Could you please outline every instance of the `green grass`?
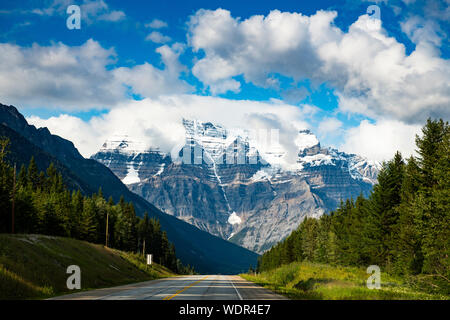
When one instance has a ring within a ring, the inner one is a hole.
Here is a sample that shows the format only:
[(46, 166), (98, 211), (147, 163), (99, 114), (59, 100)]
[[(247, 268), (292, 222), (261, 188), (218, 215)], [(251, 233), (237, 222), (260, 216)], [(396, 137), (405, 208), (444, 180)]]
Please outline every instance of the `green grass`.
[(369, 276), (365, 269), (353, 267), (346, 267), (334, 266), (302, 262), (295, 262), (275, 269), (257, 274), (244, 274), (240, 276), (261, 285), (273, 291), (284, 295), (292, 299), (356, 300), (410, 300), (433, 299), (450, 299), (450, 296), (441, 294), (432, 294), (420, 291), (414, 288), (404, 279), (383, 273), (381, 273), (381, 289), (367, 289), (366, 282)]
[[(146, 266), (144, 259), (141, 255), (119, 251), (83, 241), (67, 238), (38, 235), (18, 235), (0, 234), (0, 299), (35, 299), (46, 298), (57, 295), (98, 288), (116, 286), (130, 283), (150, 280), (174, 275), (171, 271), (157, 264)], [(69, 265), (78, 265), (81, 270), (81, 290), (67, 290), (66, 281), (70, 275), (65, 272)]]

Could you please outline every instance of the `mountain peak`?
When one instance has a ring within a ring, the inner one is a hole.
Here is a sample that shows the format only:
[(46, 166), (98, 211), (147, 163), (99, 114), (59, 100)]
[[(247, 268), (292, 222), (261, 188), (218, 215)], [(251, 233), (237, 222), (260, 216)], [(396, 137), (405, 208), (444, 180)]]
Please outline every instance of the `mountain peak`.
[[(328, 211), (335, 209), (341, 199), (356, 197), (361, 193), (366, 194), (375, 182), (379, 167), (362, 157), (322, 147), (316, 136), (308, 129), (299, 130), (295, 142), (297, 153), (293, 157), (298, 160), (287, 168), (280, 166), (278, 160), (285, 155), (283, 148), (266, 147), (249, 134), (249, 130), (228, 128), (209, 121), (182, 119), (185, 130), (185, 139), (171, 155), (178, 154), (179, 158), (153, 153), (141, 143), (129, 137), (114, 138), (107, 142), (93, 158), (109, 167), (131, 190), (153, 203), (162, 210), (213, 234), (237, 243), (254, 251), (262, 252), (291, 232), (306, 217), (318, 217)], [(272, 140), (266, 131), (265, 140)]]
[(80, 159), (82, 157), (71, 141), (64, 139), (59, 136), (51, 134), (47, 128), (37, 128), (33, 125), (29, 125), (24, 116), (20, 113), (16, 107), (0, 104), (0, 123), (10, 128), (23, 136), (40, 148), (51, 154), (56, 156), (59, 159), (64, 162), (68, 156)]
[(142, 153), (160, 153), (159, 147), (152, 147), (148, 146), (145, 142), (127, 135), (115, 135), (110, 139), (106, 140), (101, 147), (100, 152), (112, 152), (125, 154), (130, 155), (136, 155)]

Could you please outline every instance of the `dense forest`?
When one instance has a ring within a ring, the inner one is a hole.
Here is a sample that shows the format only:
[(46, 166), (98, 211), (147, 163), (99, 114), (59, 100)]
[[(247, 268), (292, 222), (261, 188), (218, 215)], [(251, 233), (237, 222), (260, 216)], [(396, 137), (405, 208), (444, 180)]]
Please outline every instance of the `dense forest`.
[(448, 122), (429, 119), (422, 129), (423, 135), (416, 136), (417, 156), (404, 159), (398, 151), (392, 160), (384, 163), (378, 177), (378, 182), (367, 199), (362, 196), (342, 202), (338, 209), (318, 219), (308, 218), (287, 238), (260, 257), (258, 265), (258, 272), (269, 270), (294, 261), (308, 261), (335, 265), (368, 267), (370, 265), (378, 265), (382, 271), (418, 279), (429, 288), (446, 292), (450, 292), (450, 168), (450, 153), (449, 144), (450, 132)]
[(193, 273), (192, 268), (183, 266), (176, 257), (174, 245), (168, 241), (166, 232), (161, 230), (159, 221), (149, 218), (147, 214), (142, 218), (136, 216), (133, 204), (125, 202), (123, 196), (118, 203), (114, 203), (113, 198), (104, 199), (101, 189), (97, 193), (90, 196), (83, 195), (79, 190), (71, 192), (65, 185), (62, 176), (51, 163), (46, 172), (39, 172), (33, 157), (30, 161), (28, 166), (22, 166), (18, 171), (5, 160), (8, 149), (9, 140), (5, 138), (0, 138), (0, 233), (14, 232), (19, 233), (31, 233), (67, 237), (103, 244), (120, 250), (153, 254), (154, 261), (178, 273)]

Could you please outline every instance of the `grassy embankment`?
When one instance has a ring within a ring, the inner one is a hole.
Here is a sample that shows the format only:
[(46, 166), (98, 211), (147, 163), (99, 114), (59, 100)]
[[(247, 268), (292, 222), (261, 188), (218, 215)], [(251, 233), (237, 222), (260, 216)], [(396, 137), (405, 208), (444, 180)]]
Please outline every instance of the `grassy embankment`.
[(137, 254), (128, 253), (83, 241), (67, 238), (38, 235), (16, 235), (0, 234), (0, 299), (35, 299), (46, 298), (65, 293), (73, 293), (81, 290), (68, 290), (66, 286), (67, 278), (71, 275), (66, 273), (68, 265), (78, 265), (81, 270), (81, 289), (86, 290), (98, 288), (116, 286), (130, 283), (155, 279), (174, 275), (171, 271), (157, 264), (147, 266), (143, 257)]
[(244, 274), (240, 276), (261, 285), (273, 291), (281, 294), (293, 299), (313, 299), (336, 300), (350, 299), (365, 300), (384, 300), (405, 299), (409, 300), (428, 299), (450, 299), (450, 296), (441, 294), (432, 294), (424, 292), (417, 288), (414, 284), (414, 279), (405, 279), (381, 273), (381, 289), (367, 289), (366, 282), (369, 276), (365, 269), (353, 267), (344, 267), (307, 263), (294, 262), (269, 271), (263, 272), (259, 274)]

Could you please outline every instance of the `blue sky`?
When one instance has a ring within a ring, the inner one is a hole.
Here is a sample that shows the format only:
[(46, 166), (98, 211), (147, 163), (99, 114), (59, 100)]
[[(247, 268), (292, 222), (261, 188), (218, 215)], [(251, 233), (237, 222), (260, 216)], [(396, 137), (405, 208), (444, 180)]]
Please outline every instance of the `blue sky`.
[[(168, 95), (194, 95), (229, 100), (284, 103), (299, 108), (299, 116), (319, 137), (323, 144), (362, 154), (377, 160), (391, 154), (395, 145), (387, 147), (376, 154), (367, 145), (377, 138), (378, 133), (389, 134), (385, 139), (395, 140), (401, 150), (411, 153), (411, 132), (416, 132), (426, 117), (449, 117), (448, 59), (450, 54), (448, 37), (449, 25), (448, 0), (324, 1), (157, 1), (80, 0), (18, 1), (3, 0), (0, 5), (0, 51), (6, 58), (0, 66), (0, 94), (2, 102), (16, 105), (22, 113), (36, 124), (49, 126), (52, 131), (77, 142), (77, 137), (62, 129), (63, 114), (74, 123), (88, 124), (135, 100), (155, 100)], [(66, 26), (66, 7), (72, 4), (81, 6), (81, 30), (69, 30)], [(380, 11), (380, 25), (370, 24), (374, 18), (366, 12), (370, 5), (377, 5)]]

